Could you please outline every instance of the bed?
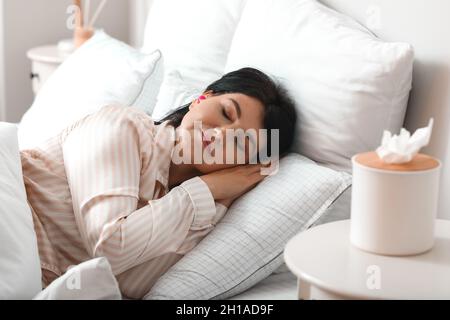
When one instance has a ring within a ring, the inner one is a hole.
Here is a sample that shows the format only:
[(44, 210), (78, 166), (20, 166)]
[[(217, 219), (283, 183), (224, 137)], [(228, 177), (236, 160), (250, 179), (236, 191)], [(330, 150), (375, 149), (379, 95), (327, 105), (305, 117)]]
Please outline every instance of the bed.
[[(324, 4), (357, 19), (360, 23), (373, 31), (377, 36), (387, 41), (404, 41), (409, 43), (414, 47), (415, 57), (413, 87), (406, 114), (405, 127), (411, 131), (426, 124), (431, 116), (435, 118), (435, 127), (431, 145), (423, 151), (443, 160), (444, 164), (440, 190), (442, 195), (450, 187), (449, 168), (445, 161), (449, 153), (449, 143), (448, 139), (450, 128), (449, 118), (450, 112), (450, 42), (443, 40), (449, 37), (450, 24), (443, 13), (450, 11), (450, 4), (445, 0), (436, 0), (428, 1), (425, 8), (422, 1), (400, 0), (393, 1), (385, 0), (322, 0)], [(236, 300), (243, 299), (268, 300), (279, 299), (297, 299), (297, 281), (294, 275), (283, 264), (260, 281), (246, 289), (227, 298)], [(322, 216), (313, 225), (350, 218), (351, 188), (348, 188), (333, 202)], [(49, 290), (36, 297), (41, 299), (62, 298), (83, 298), (66, 291), (63, 293)], [(439, 214), (440, 218), (450, 219), (450, 198), (441, 195), (440, 200)], [(105, 283), (109, 283), (112, 294), (103, 296), (97, 296), (94, 298), (117, 299), (121, 296), (114, 293), (114, 280), (106, 275)], [(98, 261), (87, 267), (102, 268), (108, 273), (108, 266), (102, 261)], [(154, 33), (155, 30), (147, 31), (142, 25), (142, 34)], [(149, 104), (147, 97), (141, 97), (143, 105)], [(436, 35), (442, 36), (442, 41), (436, 41)], [(418, 19), (429, 23), (417, 24)], [(148, 1), (150, 8), (153, 1)], [(408, 15), (404, 14), (406, 7)]]

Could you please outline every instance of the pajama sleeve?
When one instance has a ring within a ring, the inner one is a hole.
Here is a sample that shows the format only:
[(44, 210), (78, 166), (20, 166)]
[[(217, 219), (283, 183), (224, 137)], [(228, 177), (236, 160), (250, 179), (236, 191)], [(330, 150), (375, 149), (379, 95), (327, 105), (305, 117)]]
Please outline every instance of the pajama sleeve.
[(191, 229), (188, 233), (185, 240), (181, 246), (180, 246), (176, 252), (178, 254), (185, 254), (191, 250), (210, 232), (223, 217), (227, 211), (227, 207), (220, 203), (216, 202), (216, 213), (211, 222), (211, 224), (202, 230), (195, 230), (195, 231)]
[(142, 150), (139, 141), (143, 135), (130, 119), (117, 119), (101, 119), (83, 122), (83, 126), (74, 129), (66, 136), (62, 145), (65, 169), (71, 193), (75, 218), (84, 247), (92, 257), (104, 256), (108, 258), (114, 274), (118, 274), (148, 260), (167, 253), (180, 253), (195, 245), (215, 224), (224, 212), (223, 208), (217, 208), (209, 188), (201, 178), (196, 177), (184, 182), (159, 199), (151, 200), (146, 205), (137, 210), (142, 156), (142, 152), (151, 152), (151, 150)]

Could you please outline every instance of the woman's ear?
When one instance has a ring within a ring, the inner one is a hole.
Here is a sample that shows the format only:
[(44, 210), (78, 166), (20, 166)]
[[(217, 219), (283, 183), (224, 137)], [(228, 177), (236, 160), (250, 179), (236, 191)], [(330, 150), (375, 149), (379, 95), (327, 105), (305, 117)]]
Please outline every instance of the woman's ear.
[(213, 95), (213, 91), (211, 90), (207, 90), (209, 91), (204, 91), (203, 94), (204, 96), (209, 97)]

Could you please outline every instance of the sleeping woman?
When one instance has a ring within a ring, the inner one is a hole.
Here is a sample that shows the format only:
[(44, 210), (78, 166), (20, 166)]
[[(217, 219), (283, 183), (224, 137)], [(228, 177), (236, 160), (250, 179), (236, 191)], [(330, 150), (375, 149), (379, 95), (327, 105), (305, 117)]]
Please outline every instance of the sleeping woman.
[[(109, 105), (77, 121), (38, 147), (20, 151), (25, 185), (37, 236), (42, 273), (42, 284), (44, 288), (74, 265), (93, 258), (103, 256), (107, 258), (124, 296), (130, 298), (141, 298), (148, 292), (159, 277), (211, 232), (233, 201), (248, 191), (264, 178), (261, 161), (250, 163), (264, 148), (265, 154), (270, 155), (269, 139), (257, 137), (255, 142), (245, 136), (243, 145), (232, 144), (225, 137), (227, 132), (239, 129), (245, 130), (278, 129), (278, 150), (280, 157), (287, 152), (292, 143), (296, 118), (294, 105), (284, 89), (261, 71), (251, 68), (245, 68), (226, 74), (206, 88), (202, 96), (172, 113), (159, 122), (155, 122), (144, 112), (134, 107)], [(213, 155), (218, 151), (226, 161), (204, 161), (204, 155), (209, 152)], [(200, 160), (194, 158), (196, 147), (202, 150)], [(239, 152), (243, 153), (243, 161), (237, 161)], [(212, 129), (216, 135), (206, 135)], [(211, 152), (212, 141), (216, 148)], [(256, 142), (256, 149), (250, 145)]]

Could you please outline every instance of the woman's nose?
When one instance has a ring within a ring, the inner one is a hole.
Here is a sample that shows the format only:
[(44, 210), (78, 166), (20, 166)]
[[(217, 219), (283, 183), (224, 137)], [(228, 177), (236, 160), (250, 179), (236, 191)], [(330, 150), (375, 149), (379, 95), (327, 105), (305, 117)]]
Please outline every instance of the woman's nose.
[(216, 127), (215, 130), (223, 136), (224, 136), (228, 133), (226, 132), (234, 133), (234, 129), (235, 130), (238, 128), (231, 126), (219, 126), (221, 127)]
[(215, 127), (213, 128), (212, 129), (212, 136), (213, 136), (215, 140), (223, 140), (223, 139), (225, 136), (225, 129), (224, 129), (220, 127)]
[(205, 137), (209, 140), (211, 141), (212, 140), (222, 139), (224, 136), (223, 129), (219, 127), (209, 127), (211, 128), (204, 129)]

